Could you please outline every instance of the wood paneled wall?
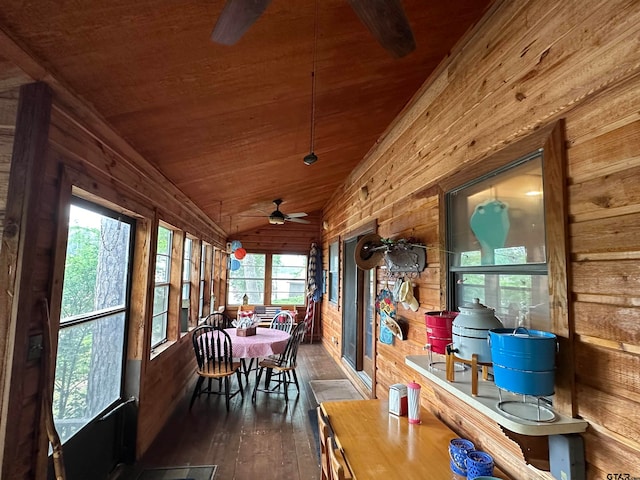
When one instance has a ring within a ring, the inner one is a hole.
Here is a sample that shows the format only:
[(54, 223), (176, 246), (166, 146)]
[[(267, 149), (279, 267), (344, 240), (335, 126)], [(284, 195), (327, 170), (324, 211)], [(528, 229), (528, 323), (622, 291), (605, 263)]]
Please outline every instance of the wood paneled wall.
[(248, 252), (263, 252), (308, 254), (312, 243), (314, 242), (319, 243), (321, 238), (321, 214), (318, 212), (309, 214), (305, 219), (309, 221), (309, 224), (305, 224), (290, 222), (286, 222), (282, 225), (273, 225), (269, 224), (267, 214), (264, 215), (264, 225), (259, 228), (237, 233), (230, 238), (233, 240), (239, 240)]
[[(406, 383), (419, 376), (403, 364), (406, 355), (424, 354), (425, 335), (424, 312), (446, 307), (439, 249), (444, 243), (438, 183), (562, 118), (566, 123), (570, 262), (570, 303), (567, 314), (573, 318), (575, 386), (574, 409), (591, 424), (584, 437), (588, 479), (601, 479), (616, 471), (639, 476), (640, 443), (636, 440), (640, 432), (640, 313), (638, 260), (640, 256), (640, 198), (637, 187), (640, 177), (640, 3), (625, 1), (567, 1), (539, 0), (515, 2), (499, 1), (439, 67), (329, 203), (323, 215), (330, 227), (324, 234), (325, 269), (329, 243), (376, 219), (382, 237), (416, 237), (431, 247), (427, 254), (428, 267), (415, 282), (420, 308), (416, 313), (399, 308), (398, 314), (410, 323), (408, 339), (393, 346), (376, 344), (376, 396), (386, 398), (390, 383)], [(509, 440), (497, 425), (422, 378), (422, 403), (460, 433), (495, 455), (502, 469), (517, 479), (548, 479), (551, 474), (527, 466), (517, 444)], [(340, 359), (341, 306), (325, 301), (323, 305), (323, 342), (334, 358)], [(357, 193), (366, 185), (370, 196), (364, 201)]]
[[(136, 384), (128, 386), (139, 398), (137, 454), (143, 454), (194, 380), (195, 365), (189, 335), (182, 336), (169, 348), (152, 358), (150, 354), (150, 333), (153, 285), (153, 269), (151, 260), (155, 257), (155, 232), (159, 218), (221, 249), (226, 240), (217, 226), (209, 221), (189, 200), (132, 150), (125, 154), (121, 143), (118, 150), (89, 130), (53, 98), (53, 104), (43, 105), (51, 110), (51, 122), (47, 119), (43, 152), (37, 155), (36, 166), (43, 172), (40, 176), (42, 185), (28, 203), (29, 222), (33, 225), (20, 240), (29, 251), (28, 275), (21, 271), (22, 278), (29, 280), (29, 287), (21, 290), (20, 307), (5, 325), (17, 325), (14, 346), (9, 331), (1, 344), (14, 350), (12, 371), (4, 370), (3, 382), (11, 380), (10, 389), (5, 391), (3, 402), (3, 421), (10, 441), (3, 445), (2, 478), (43, 478), (46, 473), (47, 451), (46, 437), (40, 418), (42, 370), (38, 361), (26, 361), (27, 337), (42, 332), (44, 312), (42, 298), (49, 299), (54, 339), (56, 339), (60, 308), (63, 261), (66, 239), (66, 224), (65, 215), (72, 192), (134, 217), (138, 222), (133, 278), (133, 294), (126, 363), (141, 373)], [(223, 295), (226, 273), (217, 271), (215, 281), (216, 295)], [(3, 262), (10, 259), (10, 250), (3, 245)], [(223, 255), (218, 254), (216, 267), (224, 266)], [(22, 267), (14, 258), (13, 268)], [(16, 139), (21, 132), (18, 124)], [(10, 308), (4, 310), (9, 316)]]

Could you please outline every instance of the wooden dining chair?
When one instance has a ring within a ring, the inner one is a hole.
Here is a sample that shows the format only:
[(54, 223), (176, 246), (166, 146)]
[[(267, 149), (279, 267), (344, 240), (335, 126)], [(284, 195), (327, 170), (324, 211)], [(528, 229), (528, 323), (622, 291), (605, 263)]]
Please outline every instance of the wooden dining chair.
[[(276, 358), (271, 357), (261, 360), (258, 364), (258, 368), (252, 398), (255, 402), (257, 390), (267, 393), (284, 393), (285, 401), (288, 401), (288, 390), (292, 376), (299, 396), (300, 391), (296, 371), (297, 351), (305, 332), (306, 326), (304, 323), (296, 324), (283, 353)], [(264, 372), (266, 372), (265, 383), (265, 388), (259, 388), (259, 382)], [(270, 389), (270, 384), (273, 377), (276, 377), (276, 386)]]
[(320, 480), (330, 480), (330, 470), (329, 455), (328, 451), (331, 446), (331, 439), (330, 428), (328, 422), (323, 414), (320, 406), (317, 407), (318, 428), (320, 451)]
[(330, 472), (330, 480), (348, 480), (353, 478), (341, 451), (330, 446), (329, 450)]
[(202, 324), (221, 328), (223, 329), (232, 327), (231, 320), (228, 316), (223, 313), (219, 312), (214, 312), (207, 316)]
[[(196, 398), (202, 394), (224, 394), (227, 412), (229, 409), (229, 400), (238, 393), (244, 396), (240, 370), (240, 362), (233, 362), (232, 342), (228, 334), (221, 328), (209, 325), (204, 325), (194, 329), (192, 340), (198, 367), (197, 372), (199, 377), (196, 383), (189, 406), (190, 411)], [(222, 379), (224, 383), (224, 392), (212, 390), (212, 379)], [(230, 392), (230, 378), (234, 373), (237, 375), (239, 387), (235, 392)], [(204, 390), (202, 386), (206, 378), (209, 386)]]
[(291, 311), (286, 310), (282, 310), (274, 315), (269, 328), (273, 328), (291, 333), (292, 329), (295, 324), (295, 320), (294, 316)]

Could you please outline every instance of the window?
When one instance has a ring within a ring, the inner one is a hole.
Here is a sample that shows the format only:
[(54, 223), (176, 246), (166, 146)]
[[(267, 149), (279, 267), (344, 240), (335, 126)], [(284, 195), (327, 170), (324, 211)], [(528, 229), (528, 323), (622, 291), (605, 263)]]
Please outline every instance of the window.
[(543, 158), (541, 150), (447, 193), (447, 207), (449, 267), (449, 287), (450, 303), (456, 308), (479, 298), (482, 303), (496, 310), (496, 314), (506, 327), (522, 326), (546, 329), (550, 324), (547, 257), (543, 179)]
[(329, 300), (334, 303), (338, 303), (339, 275), (339, 242), (336, 241), (330, 244), (329, 249)]
[(201, 244), (200, 271), (199, 269), (199, 298), (198, 317), (200, 320), (204, 315), (204, 302), (205, 298), (206, 278), (206, 257), (208, 249), (207, 250), (208, 245), (203, 241)]
[(306, 278), (307, 268), (307, 256), (291, 254), (288, 255), (272, 254), (271, 277), (271, 299), (270, 303), (273, 305), (282, 305), (286, 304), (295, 305), (301, 305), (305, 303)]
[(240, 268), (236, 270), (229, 270), (228, 304), (233, 305), (239, 305), (243, 303), (243, 295), (248, 295), (248, 304), (264, 304), (265, 292), (266, 254), (247, 253), (243, 260), (240, 263)]
[(228, 305), (239, 305), (243, 303), (243, 296), (247, 295), (249, 305), (259, 305), (267, 304), (274, 305), (301, 305), (305, 304), (306, 291), (307, 255), (299, 254), (279, 254), (247, 253), (240, 263), (240, 269), (229, 271), (227, 301)]
[(122, 378), (125, 347), (125, 327), (128, 313), (131, 255), (132, 257), (133, 220), (74, 197), (70, 210), (67, 247), (65, 263), (53, 402), (54, 421), (63, 443), (120, 398), (122, 394)]
[(158, 231), (155, 273), (155, 280), (151, 338), (151, 346), (153, 348), (167, 340), (167, 330), (171, 273), (171, 258), (173, 235), (172, 230), (163, 226), (159, 226)]
[(185, 332), (188, 331), (188, 327), (190, 315), (190, 310), (191, 294), (192, 290), (191, 285), (191, 278), (192, 266), (191, 262), (192, 256), (193, 239), (186, 236), (183, 251), (182, 278), (182, 286), (181, 290), (182, 294), (181, 301), (181, 315), (180, 320), (181, 332)]

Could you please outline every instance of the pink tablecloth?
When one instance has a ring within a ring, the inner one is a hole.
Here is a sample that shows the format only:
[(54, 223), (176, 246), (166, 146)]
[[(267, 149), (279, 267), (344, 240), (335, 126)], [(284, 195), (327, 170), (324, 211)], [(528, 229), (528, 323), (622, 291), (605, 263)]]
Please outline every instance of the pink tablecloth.
[(225, 330), (231, 338), (233, 351), (233, 356), (237, 358), (257, 358), (282, 353), (285, 349), (291, 335), (281, 330), (257, 327), (256, 335), (246, 337), (236, 336), (236, 328), (229, 328)]

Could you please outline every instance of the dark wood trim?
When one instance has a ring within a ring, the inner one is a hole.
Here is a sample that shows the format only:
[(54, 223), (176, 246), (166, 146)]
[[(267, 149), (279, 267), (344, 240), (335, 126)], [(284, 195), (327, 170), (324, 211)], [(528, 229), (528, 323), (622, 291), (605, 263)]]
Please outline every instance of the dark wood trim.
[[(155, 286), (155, 270), (157, 249), (158, 233), (158, 229), (160, 222), (158, 212), (156, 209), (150, 226), (149, 239), (149, 261), (147, 265), (147, 275), (148, 281), (146, 284), (146, 292), (144, 296), (144, 312), (147, 312), (144, 321), (143, 350), (141, 372), (142, 384), (146, 379), (145, 371), (151, 356), (151, 337), (153, 310), (153, 305)], [(144, 391), (144, 385), (141, 386), (141, 391)]]
[[(0, 304), (7, 315), (7, 320), (0, 323), (0, 357), (1, 367), (0, 397), (2, 417), (0, 425), (0, 444), (4, 445), (2, 452), (2, 478), (14, 478), (13, 469), (19, 467), (15, 461), (19, 447), (15, 439), (20, 438), (21, 417), (25, 371), (40, 361), (27, 361), (28, 336), (35, 333), (33, 326), (41, 330), (43, 309), (35, 307), (42, 299), (34, 297), (38, 294), (32, 290), (32, 283), (36, 262), (32, 246), (36, 245), (39, 226), (38, 217), (38, 206), (44, 180), (48, 136), (51, 112), (52, 94), (50, 88), (42, 82), (21, 86), (13, 150), (0, 257), (0, 270), (9, 274), (0, 276)], [(35, 418), (40, 418), (39, 404)]]

